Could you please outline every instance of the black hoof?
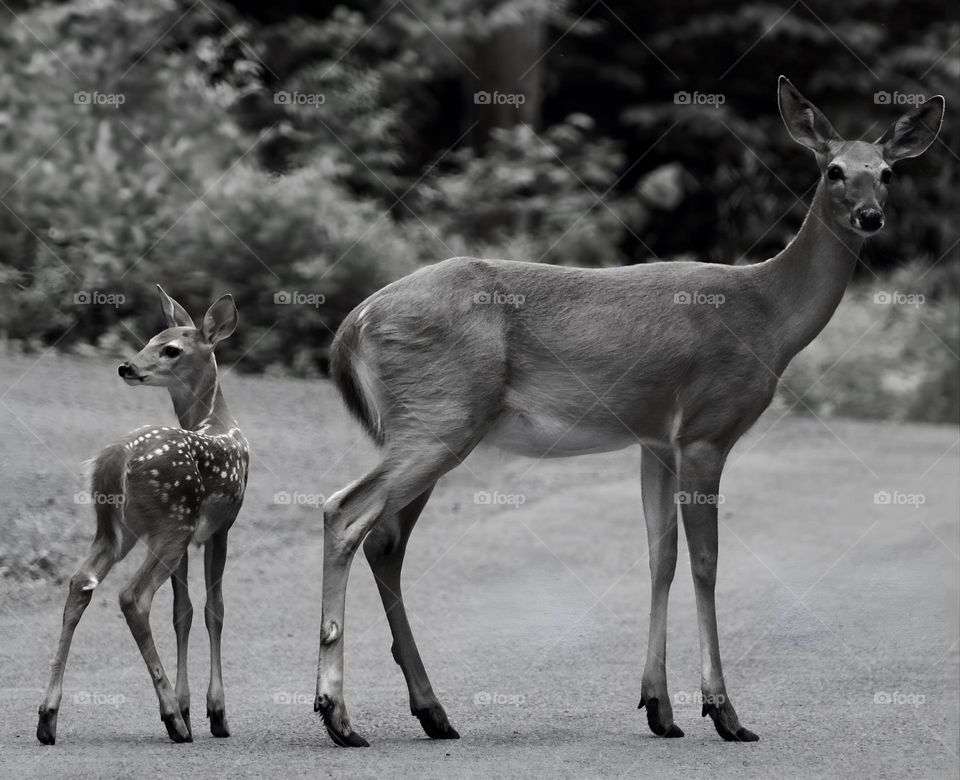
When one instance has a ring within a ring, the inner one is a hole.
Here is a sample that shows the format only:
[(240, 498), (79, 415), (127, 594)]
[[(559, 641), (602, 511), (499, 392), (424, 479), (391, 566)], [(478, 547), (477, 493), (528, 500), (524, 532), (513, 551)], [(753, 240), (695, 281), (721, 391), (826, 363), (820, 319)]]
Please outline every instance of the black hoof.
[(317, 696), (314, 707), (320, 714), (327, 732), (332, 741), (339, 747), (369, 747), (369, 743), (362, 737), (354, 731), (345, 734), (334, 724), (332, 715), (334, 707), (328, 698)]
[(710, 716), (718, 733), (724, 741), (733, 742), (754, 742), (759, 741), (759, 736), (744, 727), (739, 727), (736, 732), (732, 731), (723, 721), (720, 709), (712, 704), (704, 703), (702, 711), (702, 717)]
[(230, 731), (227, 722), (224, 710), (208, 710), (207, 715), (210, 721), (210, 731), (213, 736), (219, 738), (225, 738), (230, 736)]
[(666, 738), (680, 738), (684, 736), (684, 732), (679, 727), (674, 724), (667, 726), (661, 723), (659, 709), (659, 702), (658, 698), (652, 698), (648, 701), (641, 698), (638, 709), (647, 708), (647, 715), (648, 727), (656, 736)]
[(325, 722), (326, 730), (332, 741), (339, 747), (357, 748), (360, 747), (369, 747), (369, 743), (356, 732), (352, 731), (347, 734), (343, 734), (335, 728)]
[(427, 736), (433, 739), (459, 739), (460, 735), (450, 724), (443, 708), (439, 705), (434, 705), (419, 709), (411, 710), (412, 714), (419, 719), (421, 725)]
[(190, 712), (189, 707), (185, 709), (181, 709), (181, 716), (187, 729), (187, 731), (192, 740), (192, 727), (190, 717)]
[(177, 727), (176, 720), (176, 716), (172, 715), (160, 716), (165, 726), (169, 737), (174, 743), (183, 743), (192, 742), (192, 737), (188, 729), (185, 726), (186, 733), (182, 733)]
[(36, 735), (39, 742), (45, 745), (53, 745), (56, 741), (57, 711), (56, 709), (49, 710), (39, 709), (39, 715)]

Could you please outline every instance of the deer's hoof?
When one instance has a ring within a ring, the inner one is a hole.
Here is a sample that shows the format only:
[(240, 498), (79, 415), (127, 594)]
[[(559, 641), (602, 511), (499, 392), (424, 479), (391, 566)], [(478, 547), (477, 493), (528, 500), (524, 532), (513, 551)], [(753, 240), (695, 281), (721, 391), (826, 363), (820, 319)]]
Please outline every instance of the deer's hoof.
[(421, 725), (427, 736), (433, 739), (459, 739), (460, 735), (450, 724), (445, 712), (438, 703), (424, 708), (412, 710), (412, 714), (419, 719)]
[(45, 745), (53, 745), (56, 741), (57, 717), (58, 709), (44, 709), (42, 706), (39, 711), (39, 716), (36, 734), (39, 742)]
[(176, 743), (183, 743), (192, 742), (192, 736), (190, 732), (179, 713), (168, 715), (160, 717), (165, 726), (168, 734), (171, 740)]
[(320, 714), (329, 737), (338, 747), (369, 747), (369, 743), (351, 728), (342, 702), (336, 703), (327, 695), (318, 694), (315, 701), (315, 710)]
[(720, 705), (704, 703), (702, 716), (710, 716), (718, 733), (725, 742), (754, 742), (759, 741), (759, 736), (739, 724), (736, 714), (727, 701)]
[(652, 698), (648, 700), (641, 698), (638, 709), (646, 707), (648, 726), (653, 734), (659, 737), (666, 738), (680, 738), (684, 736), (684, 732), (674, 723), (667, 724), (662, 722), (658, 698)]
[(181, 710), (181, 716), (186, 727), (188, 733), (192, 740), (192, 727), (190, 717), (190, 712), (189, 707)]
[(230, 736), (230, 732), (225, 714), (225, 710), (208, 710), (207, 714), (210, 721), (210, 731), (213, 736), (219, 738), (225, 738)]

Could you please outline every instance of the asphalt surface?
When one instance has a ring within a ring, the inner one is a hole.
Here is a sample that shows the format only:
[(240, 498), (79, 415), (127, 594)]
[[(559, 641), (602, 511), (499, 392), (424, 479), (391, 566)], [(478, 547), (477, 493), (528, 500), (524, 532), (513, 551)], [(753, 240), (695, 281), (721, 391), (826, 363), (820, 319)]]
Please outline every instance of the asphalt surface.
[[(49, 572), (11, 570), (0, 582), (0, 775), (7, 777), (329, 776), (370, 777), (958, 777), (958, 548), (960, 544), (957, 431), (952, 427), (827, 420), (770, 411), (732, 453), (723, 483), (718, 612), (728, 690), (744, 725), (761, 735), (758, 744), (723, 744), (696, 702), (699, 676), (695, 607), (684, 540), (670, 606), (668, 677), (682, 739), (660, 740), (650, 734), (638, 706), (650, 592), (636, 450), (543, 463), (481, 450), (441, 482), (410, 542), (404, 582), (408, 613), (433, 685), (461, 740), (428, 741), (409, 712), (403, 679), (390, 654), (390, 634), (367, 563), (359, 556), (351, 574), (346, 623), (346, 700), (355, 726), (372, 747), (349, 751), (332, 746), (312, 710), (320, 608), (322, 529), (317, 494), (329, 494), (372, 464), (376, 453), (344, 415), (328, 383), (227, 376), (224, 390), (253, 447), (250, 487), (232, 539), (225, 578), (224, 679), (231, 738), (213, 739), (203, 718), (208, 662), (203, 620), (201, 556), (194, 555), (190, 571), (195, 610), (190, 661), (195, 742), (176, 746), (166, 738), (149, 678), (117, 605), (117, 595), (143, 555), (136, 549), (97, 589), (75, 637), (67, 671), (56, 746), (44, 748), (35, 740), (36, 715), (58, 634), (66, 582), (93, 531), (92, 511), (74, 503), (82, 460), (116, 436), (141, 423), (173, 419), (164, 391), (126, 388), (113, 377), (111, 364), (93, 360), (2, 358), (0, 484), (11, 548), (43, 544)], [(151, 621), (170, 678), (176, 672), (170, 589), (159, 591)]]

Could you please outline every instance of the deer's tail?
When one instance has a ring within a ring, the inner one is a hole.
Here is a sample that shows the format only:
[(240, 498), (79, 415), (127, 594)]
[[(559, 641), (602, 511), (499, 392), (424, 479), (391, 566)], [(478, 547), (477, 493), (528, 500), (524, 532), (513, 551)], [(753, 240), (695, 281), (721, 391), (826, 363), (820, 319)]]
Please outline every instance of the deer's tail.
[(357, 309), (347, 316), (338, 330), (330, 349), (330, 373), (349, 411), (361, 424), (378, 446), (382, 446), (385, 440), (385, 434), (377, 403), (376, 380), (369, 365), (362, 358), (362, 345), (359, 331)]
[(127, 470), (129, 454), (122, 444), (111, 444), (102, 450), (96, 458), (89, 464), (91, 468), (90, 481), (90, 493), (97, 517), (96, 541), (108, 544), (118, 553), (124, 521), (124, 510), (127, 494)]

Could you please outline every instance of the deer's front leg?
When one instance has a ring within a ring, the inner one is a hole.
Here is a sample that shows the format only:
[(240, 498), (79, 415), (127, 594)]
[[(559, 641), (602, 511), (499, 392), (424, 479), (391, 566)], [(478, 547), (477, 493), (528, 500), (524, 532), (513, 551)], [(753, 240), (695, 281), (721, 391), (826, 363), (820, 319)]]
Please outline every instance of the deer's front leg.
[(674, 470), (674, 454), (671, 448), (651, 448), (644, 445), (641, 464), (642, 499), (648, 538), (648, 547), (651, 578), (651, 605), (647, 656), (642, 679), (640, 708), (646, 707), (649, 728), (657, 736), (675, 738), (684, 736), (683, 731), (673, 723), (673, 712), (668, 692), (665, 666), (668, 599), (677, 561), (677, 517), (676, 502), (677, 480)]
[(210, 721), (210, 729), (213, 736), (223, 738), (231, 736), (225, 713), (225, 707), (221, 659), (221, 639), (224, 616), (224, 605), (222, 591), (222, 581), (227, 552), (227, 531), (216, 532), (207, 542), (205, 548), (205, 582), (207, 590), (205, 610), (205, 621), (210, 643), (210, 678), (207, 696), (207, 714)]
[(741, 725), (726, 691), (721, 664), (715, 604), (715, 592), (718, 556), (718, 502), (720, 478), (725, 455), (716, 445), (702, 442), (684, 447), (681, 452), (680, 483), (683, 523), (688, 545), (697, 604), (701, 658), (701, 687), (703, 698), (703, 716), (710, 715), (720, 736), (726, 741), (755, 741), (759, 738)]

